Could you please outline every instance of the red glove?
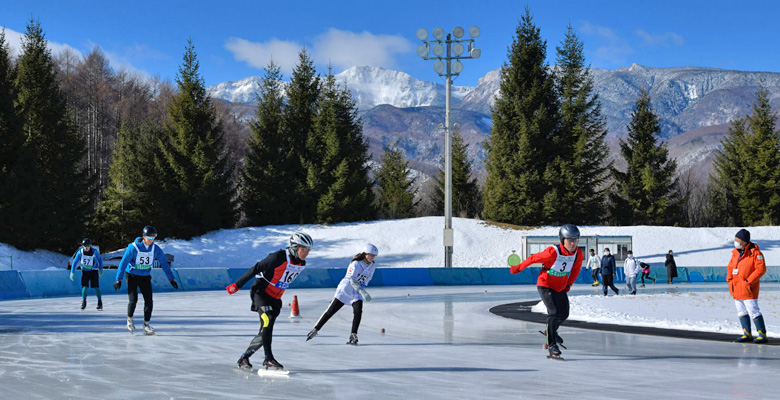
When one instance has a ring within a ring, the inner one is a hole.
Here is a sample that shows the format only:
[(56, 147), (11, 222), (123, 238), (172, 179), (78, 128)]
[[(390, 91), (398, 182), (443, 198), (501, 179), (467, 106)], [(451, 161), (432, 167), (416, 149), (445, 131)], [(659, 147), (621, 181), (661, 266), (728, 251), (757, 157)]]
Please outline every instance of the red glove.
[(519, 272), (519, 268), (518, 270), (519, 265), (515, 266), (511, 266), (510, 269), (510, 273), (513, 274), (518, 274)]
[(232, 284), (226, 287), (227, 292), (231, 295), (237, 292), (239, 289), (235, 283)]
[(571, 287), (571, 285), (567, 285), (566, 288), (566, 293), (568, 293), (570, 291)]

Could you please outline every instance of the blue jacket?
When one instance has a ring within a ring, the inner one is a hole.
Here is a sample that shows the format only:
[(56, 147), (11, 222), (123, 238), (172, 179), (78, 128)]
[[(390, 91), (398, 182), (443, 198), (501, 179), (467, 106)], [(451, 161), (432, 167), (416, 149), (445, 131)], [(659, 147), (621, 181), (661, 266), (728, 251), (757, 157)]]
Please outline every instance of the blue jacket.
[[(175, 279), (168, 262), (162, 249), (154, 242), (151, 247), (145, 246), (141, 237), (137, 237), (134, 242), (129, 244), (121, 260), (117, 271), (116, 280), (122, 280), (124, 276), (124, 272), (139, 276), (149, 276), (151, 272), (151, 265), (155, 261), (159, 263), (169, 280)], [(136, 263), (139, 250), (142, 252), (153, 252), (152, 260), (146, 260), (145, 265), (139, 265)]]
[(612, 275), (616, 273), (616, 265), (614, 256), (612, 254), (606, 255), (602, 257), (601, 262), (601, 275)]
[[(90, 251), (85, 255), (90, 256), (94, 256), (95, 265), (91, 266), (83, 266), (82, 269), (84, 271), (94, 270), (96, 268), (102, 272), (103, 268), (103, 261), (98, 249), (91, 247)], [(84, 248), (82, 246), (74, 255), (71, 264), (71, 272), (73, 273), (80, 264), (82, 259), (82, 253), (84, 252)]]

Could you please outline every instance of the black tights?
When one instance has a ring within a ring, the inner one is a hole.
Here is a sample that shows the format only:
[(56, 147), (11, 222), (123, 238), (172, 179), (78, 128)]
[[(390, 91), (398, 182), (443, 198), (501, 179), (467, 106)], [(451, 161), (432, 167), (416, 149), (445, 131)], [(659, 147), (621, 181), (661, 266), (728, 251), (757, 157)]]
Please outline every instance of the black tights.
[[(331, 317), (345, 305), (335, 297), (327, 309), (323, 314), (315, 325), (315, 329), (320, 330)], [(357, 334), (360, 323), (361, 322), (363, 301), (359, 300), (352, 304), (353, 310), (353, 317), (351, 333)]]
[(152, 291), (151, 276), (142, 276), (126, 273), (127, 289), (129, 301), (127, 308), (127, 317), (133, 317), (138, 299), (138, 288), (141, 292), (144, 300), (144, 322), (149, 322), (150, 320), (153, 308), (153, 300)]
[(548, 315), (546, 320), (547, 324), (546, 328), (547, 344), (550, 345), (556, 343), (557, 333), (560, 324), (568, 318), (569, 314), (569, 300), (565, 289), (559, 292), (547, 287), (538, 286), (537, 289), (547, 309)]

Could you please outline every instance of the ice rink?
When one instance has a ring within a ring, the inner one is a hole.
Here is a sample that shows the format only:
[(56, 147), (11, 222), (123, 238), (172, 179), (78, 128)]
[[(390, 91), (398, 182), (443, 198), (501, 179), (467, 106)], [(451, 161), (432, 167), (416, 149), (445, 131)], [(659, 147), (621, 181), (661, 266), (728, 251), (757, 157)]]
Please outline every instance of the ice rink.
[[(88, 309), (79, 311), (80, 297), (0, 301), (0, 384), (3, 399), (256, 399), (451, 399), (558, 398), (581, 399), (778, 399), (776, 378), (780, 373), (780, 346), (728, 343), (561, 328), (568, 350), (562, 350), (566, 361), (547, 360), (543, 346), (542, 325), (503, 318), (487, 312), (494, 305), (538, 299), (535, 285), (515, 286), (401, 287), (369, 288), (374, 301), (365, 304), (358, 347), (346, 345), (352, 317), (351, 308), (345, 307), (308, 343), (304, 337), (331, 300), (334, 289), (290, 289), (283, 296), (285, 307), (275, 325), (273, 347), (276, 358), (292, 373), (285, 377), (262, 377), (235, 369), (236, 361), (258, 329), (258, 314), (251, 312), (247, 289), (229, 297), (225, 291), (156, 293), (152, 322), (158, 336), (130, 335), (125, 328), (126, 294), (104, 296), (105, 311), (95, 311), (95, 295), (90, 291)], [(288, 318), (293, 295), (298, 295), (302, 319), (297, 322)], [(678, 290), (711, 290), (719, 284), (685, 284)], [(595, 289), (580, 284), (569, 295), (594, 294)], [(143, 302), (140, 298), (136, 313), (137, 327), (141, 326)], [(256, 369), (262, 362), (261, 352), (251, 359)]]

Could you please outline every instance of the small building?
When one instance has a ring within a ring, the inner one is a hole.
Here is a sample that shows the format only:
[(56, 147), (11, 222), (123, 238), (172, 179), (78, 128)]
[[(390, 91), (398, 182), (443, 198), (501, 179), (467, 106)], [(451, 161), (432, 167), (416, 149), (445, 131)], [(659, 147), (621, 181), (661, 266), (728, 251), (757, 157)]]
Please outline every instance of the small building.
[[(627, 252), (632, 249), (632, 236), (597, 236), (581, 236), (578, 245), (585, 255), (585, 262), (589, 255), (588, 250), (594, 249), (597, 255), (602, 255), (605, 248), (609, 248), (611, 253), (615, 256), (616, 262), (625, 260), (627, 256)], [(522, 236), (521, 248), (516, 251), (523, 260), (530, 255), (541, 251), (548, 247), (559, 244), (559, 238), (556, 236)]]

